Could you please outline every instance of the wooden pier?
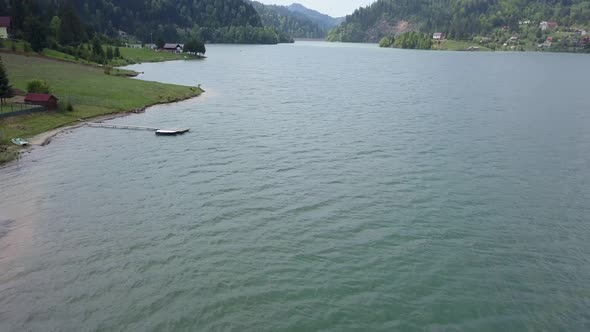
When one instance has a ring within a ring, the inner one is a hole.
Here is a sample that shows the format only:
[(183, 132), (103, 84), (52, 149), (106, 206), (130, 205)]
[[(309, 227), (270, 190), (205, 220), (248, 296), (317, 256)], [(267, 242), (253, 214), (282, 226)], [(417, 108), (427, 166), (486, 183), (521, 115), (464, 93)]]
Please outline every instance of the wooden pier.
[(118, 124), (109, 124), (97, 122), (85, 122), (86, 125), (90, 127), (99, 128), (119, 129), (136, 130), (153, 131), (158, 135), (171, 136), (176, 135), (183, 134), (189, 131), (189, 128), (177, 128), (165, 129), (153, 127), (143, 126), (128, 125)]

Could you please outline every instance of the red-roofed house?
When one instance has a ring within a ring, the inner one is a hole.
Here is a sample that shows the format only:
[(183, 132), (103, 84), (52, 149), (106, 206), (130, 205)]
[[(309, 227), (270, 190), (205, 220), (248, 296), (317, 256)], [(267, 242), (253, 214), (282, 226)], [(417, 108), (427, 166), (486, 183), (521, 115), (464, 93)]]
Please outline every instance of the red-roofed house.
[(57, 109), (58, 98), (50, 94), (44, 94), (28, 93), (25, 97), (24, 102), (28, 104), (43, 106), (47, 110), (53, 110)]
[(11, 28), (11, 17), (5, 16), (0, 16), (0, 39), (8, 39)]

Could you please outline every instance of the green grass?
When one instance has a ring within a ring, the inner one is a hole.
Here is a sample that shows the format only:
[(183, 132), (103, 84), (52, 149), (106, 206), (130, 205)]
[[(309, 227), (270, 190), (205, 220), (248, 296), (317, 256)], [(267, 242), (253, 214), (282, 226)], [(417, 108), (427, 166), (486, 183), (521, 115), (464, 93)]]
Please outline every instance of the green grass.
[(167, 52), (158, 52), (153, 50), (142, 48), (140, 49), (123, 47), (119, 47), (120, 52), (123, 59), (117, 59), (113, 61), (113, 65), (117, 66), (136, 63), (149, 62), (158, 62), (178, 60), (188, 59), (192, 59), (197, 58), (186, 54), (178, 54)]
[(12, 50), (20, 52), (25, 52), (25, 44), (27, 43), (21, 40), (2, 40), (2, 48), (9, 50)]
[(73, 62), (80, 63), (84, 64), (97, 65), (96, 63), (86, 60), (74, 57), (74, 56), (64, 53), (51, 49), (44, 49), (42, 53), (44, 56), (60, 60), (68, 61)]
[(128, 111), (158, 103), (177, 101), (198, 95), (203, 91), (199, 88), (144, 81), (104, 74), (104, 69), (97, 67), (59, 61), (36, 57), (30, 57), (7, 53), (1, 55), (11, 83), (18, 89), (25, 90), (27, 82), (33, 79), (42, 79), (48, 82), (54, 94), (63, 101), (70, 101), (74, 107), (74, 112), (62, 112), (54, 111), (14, 117), (0, 120), (0, 143), (8, 143), (13, 137), (29, 137), (59, 127), (73, 123), (79, 119), (120, 112)]
[(454, 40), (445, 40), (447, 41), (443, 41), (440, 45), (435, 44), (432, 49), (441, 50), (460, 51), (465, 50), (470, 47), (472, 46), (477, 47), (479, 47), (480, 51), (491, 51), (491, 49), (482, 46), (475, 42), (460, 41)]

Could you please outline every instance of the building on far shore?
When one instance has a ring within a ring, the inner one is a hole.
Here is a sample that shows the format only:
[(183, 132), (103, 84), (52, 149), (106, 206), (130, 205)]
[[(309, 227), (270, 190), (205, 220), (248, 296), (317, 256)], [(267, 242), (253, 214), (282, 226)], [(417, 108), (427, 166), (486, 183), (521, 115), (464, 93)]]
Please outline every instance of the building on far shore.
[(169, 52), (174, 53), (181, 53), (183, 52), (184, 44), (172, 43), (166, 43), (162, 49)]
[(539, 24), (539, 28), (543, 31), (545, 31), (549, 29), (554, 29), (558, 27), (559, 27), (558, 23), (554, 21), (543, 21)]
[(0, 39), (8, 39), (10, 35), (11, 31), (11, 24), (12, 22), (11, 17), (7, 16), (4, 16), (0, 17)]
[(440, 40), (444, 39), (444, 33), (440, 32), (435, 32), (437, 33), (434, 33), (432, 38), (435, 40)]
[(43, 94), (29, 93), (25, 96), (24, 101), (26, 104), (43, 106), (47, 110), (53, 110), (57, 109), (58, 98), (53, 95), (49, 94)]

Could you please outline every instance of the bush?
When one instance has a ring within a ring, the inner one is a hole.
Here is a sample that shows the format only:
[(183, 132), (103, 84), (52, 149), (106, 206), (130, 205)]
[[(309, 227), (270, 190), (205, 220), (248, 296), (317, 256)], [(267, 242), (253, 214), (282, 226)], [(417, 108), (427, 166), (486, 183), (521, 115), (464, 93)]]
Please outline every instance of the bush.
[(32, 93), (43, 93), (47, 94), (50, 93), (51, 90), (49, 85), (46, 81), (42, 80), (36, 79), (35, 80), (29, 81), (27, 84), (27, 92)]
[(70, 101), (59, 101), (58, 104), (58, 111), (63, 112), (73, 112), (74, 110), (74, 108)]
[(113, 66), (105, 65), (104, 68), (104, 73), (107, 75), (111, 75), (112, 67)]

